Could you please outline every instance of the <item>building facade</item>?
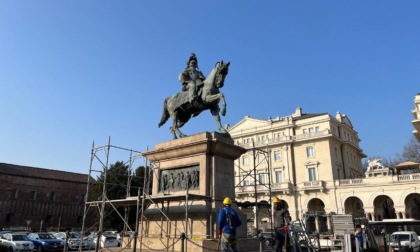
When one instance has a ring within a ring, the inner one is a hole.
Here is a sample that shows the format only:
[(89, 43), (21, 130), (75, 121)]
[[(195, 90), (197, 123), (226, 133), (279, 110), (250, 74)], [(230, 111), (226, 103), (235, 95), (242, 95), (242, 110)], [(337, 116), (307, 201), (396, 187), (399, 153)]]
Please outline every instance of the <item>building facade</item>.
[(413, 127), (414, 125), (415, 130), (413, 130), (413, 134), (417, 139), (420, 143), (420, 94), (418, 94), (415, 96), (414, 103), (415, 108), (411, 111), (414, 117), (414, 118), (412, 121)]
[(26, 227), (37, 231), (41, 230), (46, 230), (50, 227), (58, 228), (81, 228), (83, 221), (84, 208), (88, 179), (88, 175), (61, 171), (45, 169), (2, 163), (0, 163), (0, 228)]
[(294, 219), (306, 220), (308, 225), (320, 231), (329, 230), (329, 216), (336, 214), (351, 214), (356, 218), (372, 220), (380, 220), (386, 218), (407, 218), (417, 216), (416, 203), (420, 198), (419, 189), (420, 174), (397, 175), (391, 168), (375, 166), (365, 173), (362, 167), (362, 159), (366, 157), (359, 145), (360, 140), (349, 118), (344, 114), (338, 112), (334, 117), (327, 113), (317, 114), (304, 114), (301, 108), (297, 108), (295, 112), (288, 116), (265, 120), (257, 119), (247, 116), (228, 130), (236, 144), (249, 150), (235, 162), (235, 192), (236, 200), (249, 219), (253, 220), (256, 227), (270, 222), (270, 206), (272, 197), (279, 197)]

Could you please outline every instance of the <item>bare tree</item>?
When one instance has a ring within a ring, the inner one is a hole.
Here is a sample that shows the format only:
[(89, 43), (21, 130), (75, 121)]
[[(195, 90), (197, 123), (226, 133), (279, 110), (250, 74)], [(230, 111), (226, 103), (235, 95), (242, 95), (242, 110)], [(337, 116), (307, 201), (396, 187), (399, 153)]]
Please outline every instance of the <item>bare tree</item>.
[(411, 161), (416, 162), (420, 162), (420, 142), (413, 136), (409, 139), (409, 143), (404, 146), (403, 151), (401, 154), (397, 154), (397, 160), (398, 158), (400, 162)]
[[(420, 142), (413, 136), (411, 136), (408, 143), (404, 146), (403, 151), (401, 154), (397, 154), (395, 160), (399, 163), (410, 161), (420, 163)], [(408, 170), (403, 173), (409, 173), (418, 172), (418, 170)]]

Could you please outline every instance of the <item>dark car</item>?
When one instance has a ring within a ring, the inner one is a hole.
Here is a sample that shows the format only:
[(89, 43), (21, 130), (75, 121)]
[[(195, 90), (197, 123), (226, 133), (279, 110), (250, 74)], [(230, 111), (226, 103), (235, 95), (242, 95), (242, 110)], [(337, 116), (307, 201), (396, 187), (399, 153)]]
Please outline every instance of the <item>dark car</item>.
[(263, 232), (262, 234), (263, 240), (265, 245), (270, 246), (275, 245), (275, 235), (274, 237), (273, 233), (269, 232)]
[(29, 233), (28, 237), (34, 244), (34, 248), (38, 250), (38, 252), (47, 251), (62, 251), (64, 248), (64, 241), (60, 239), (57, 239), (53, 234), (49, 233)]

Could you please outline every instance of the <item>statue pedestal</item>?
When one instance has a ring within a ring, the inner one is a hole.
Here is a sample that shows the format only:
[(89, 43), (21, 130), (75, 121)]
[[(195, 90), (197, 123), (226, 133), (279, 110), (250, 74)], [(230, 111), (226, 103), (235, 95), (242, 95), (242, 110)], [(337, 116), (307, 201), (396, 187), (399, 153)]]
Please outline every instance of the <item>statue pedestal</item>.
[(391, 169), (387, 168), (382, 168), (378, 169), (372, 169), (365, 172), (365, 175), (367, 178), (372, 177), (378, 177), (391, 176), (393, 175), (393, 171)]
[[(139, 235), (147, 236), (147, 241), (149, 248), (162, 249), (162, 238), (169, 240), (165, 243), (177, 248), (181, 242), (173, 242), (180, 238), (181, 233), (185, 233), (188, 239), (202, 240), (215, 238), (218, 212), (223, 206), (222, 202), (225, 197), (230, 197), (234, 203), (235, 192), (234, 169), (234, 161), (247, 151), (243, 147), (236, 146), (231, 138), (215, 132), (205, 132), (199, 134), (158, 144), (153, 150), (142, 153), (148, 160), (154, 163), (155, 171), (153, 177), (153, 188), (149, 206), (144, 212), (144, 218), (139, 229)], [(242, 225), (237, 230), (237, 237), (246, 237), (247, 219), (233, 202), (232, 207), (237, 211), (242, 221)]]

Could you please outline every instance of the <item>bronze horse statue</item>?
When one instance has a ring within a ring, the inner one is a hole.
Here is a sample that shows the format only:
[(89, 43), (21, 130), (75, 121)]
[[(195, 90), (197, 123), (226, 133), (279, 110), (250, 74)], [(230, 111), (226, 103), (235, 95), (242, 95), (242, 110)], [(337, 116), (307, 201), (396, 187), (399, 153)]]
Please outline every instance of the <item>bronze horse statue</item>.
[[(214, 117), (218, 126), (219, 132), (227, 134), (227, 130), (222, 127), (219, 113), (225, 117), (226, 111), (226, 104), (224, 96), (219, 90), (219, 88), (223, 87), (225, 78), (228, 73), (230, 62), (226, 63), (222, 61), (216, 63), (216, 65), (208, 76), (202, 83), (197, 85), (197, 92), (198, 98), (190, 103), (188, 91), (181, 92), (165, 99), (162, 117), (158, 127), (160, 127), (171, 117), (173, 121), (170, 131), (174, 139), (187, 136), (178, 129), (188, 122), (190, 118), (199, 115), (204, 110), (209, 109), (211, 113)], [(218, 104), (220, 100), (222, 103), (222, 108), (220, 109)]]

